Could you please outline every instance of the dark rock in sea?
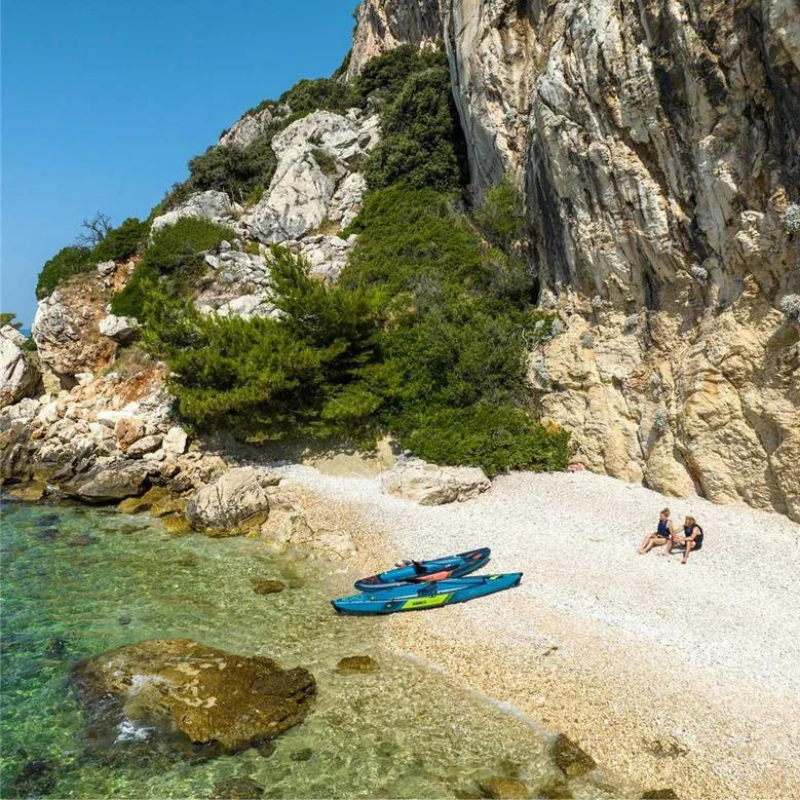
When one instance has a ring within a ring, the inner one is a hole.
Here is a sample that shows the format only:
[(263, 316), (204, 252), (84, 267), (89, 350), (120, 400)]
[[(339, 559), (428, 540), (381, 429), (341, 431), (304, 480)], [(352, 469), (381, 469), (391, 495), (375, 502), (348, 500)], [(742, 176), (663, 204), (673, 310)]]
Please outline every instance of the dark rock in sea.
[(34, 798), (43, 797), (51, 793), (56, 781), (56, 772), (55, 767), (51, 762), (41, 759), (30, 759), (22, 766), (11, 783), (12, 796), (22, 798)]
[(670, 788), (645, 791), (642, 795), (642, 800), (678, 800), (678, 795)]
[(282, 581), (273, 579), (252, 579), (251, 582), (255, 593), (261, 595), (265, 595), (282, 592), (286, 587)]
[(230, 778), (215, 785), (211, 796), (211, 800), (260, 800), (263, 796), (264, 792), (263, 788), (250, 778)]
[(313, 750), (309, 748), (305, 748), (294, 752), (290, 755), (290, 760), (297, 762), (305, 762), (310, 760), (313, 756)]
[(566, 782), (562, 781), (554, 780), (538, 788), (535, 795), (538, 798), (542, 798), (545, 800), (572, 800), (573, 796)]
[(126, 626), (132, 623), (132, 616), (128, 614), (122, 614), (118, 619), (118, 623), (122, 626)]
[(196, 568), (199, 564), (199, 560), (197, 556), (193, 554), (189, 554), (177, 560), (176, 565), (183, 568)]
[(563, 734), (559, 734), (551, 746), (551, 754), (558, 767), (569, 777), (578, 777), (596, 768), (596, 761), (576, 744)]
[(34, 538), (40, 541), (55, 541), (59, 535), (59, 529), (52, 527), (42, 529), (38, 530), (33, 533)]
[(527, 800), (529, 793), (525, 784), (517, 779), (500, 776), (493, 776), (480, 781), (479, 785), (484, 797), (494, 800)]
[(252, 746), (253, 749), (257, 751), (259, 755), (265, 758), (269, 758), (274, 754), (276, 747), (275, 742), (271, 739), (267, 739), (262, 741), (255, 741)]
[(77, 664), (72, 671), (72, 681), (85, 711), (94, 748), (113, 747), (121, 724), (148, 731), (148, 746), (171, 750), (187, 757), (211, 758), (224, 753), (232, 753), (259, 745), (302, 721), (311, 706), (316, 690), (314, 678), (307, 670), (300, 668), (283, 670), (270, 658), (239, 656), (186, 639), (147, 640), (119, 648)]
[(97, 544), (100, 540), (99, 538), (88, 534), (82, 534), (71, 538), (67, 541), (67, 545), (71, 547), (82, 547)]
[(345, 673), (366, 673), (378, 671), (380, 667), (377, 661), (370, 656), (359, 655), (357, 656), (351, 656), (342, 658), (337, 665), (337, 671)]
[(45, 654), (48, 658), (60, 660), (66, 657), (69, 643), (67, 639), (60, 637), (55, 637), (50, 640), (45, 650)]
[(54, 513), (48, 513), (40, 516), (34, 521), (34, 525), (39, 528), (47, 528), (58, 525), (61, 520), (59, 515)]
[(142, 531), (146, 529), (145, 526), (138, 526), (131, 524), (126, 523), (119, 528), (119, 532), (124, 535), (131, 535)]

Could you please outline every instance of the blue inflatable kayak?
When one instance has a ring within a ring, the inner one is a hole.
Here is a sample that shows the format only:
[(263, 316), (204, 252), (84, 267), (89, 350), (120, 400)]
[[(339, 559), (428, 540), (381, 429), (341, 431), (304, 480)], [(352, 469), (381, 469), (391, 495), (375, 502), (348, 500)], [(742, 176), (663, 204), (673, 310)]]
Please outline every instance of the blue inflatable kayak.
[(490, 560), (490, 548), (481, 548), (437, 559), (418, 562), (411, 561), (400, 567), (356, 581), (354, 585), (357, 590), (365, 591), (402, 585), (407, 582), (427, 582), (461, 577), (473, 572), (485, 565)]
[(377, 589), (360, 594), (331, 601), (337, 612), (348, 614), (379, 614), (428, 609), (467, 601), (511, 588), (519, 585), (523, 572), (483, 576), (473, 576), (422, 583), (408, 583), (393, 587)]

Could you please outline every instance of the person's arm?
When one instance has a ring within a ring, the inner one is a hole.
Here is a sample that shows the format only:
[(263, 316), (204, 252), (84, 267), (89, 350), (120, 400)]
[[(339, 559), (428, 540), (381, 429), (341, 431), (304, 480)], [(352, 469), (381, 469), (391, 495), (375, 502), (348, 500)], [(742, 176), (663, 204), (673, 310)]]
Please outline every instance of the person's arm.
[(695, 525), (692, 530), (690, 536), (685, 538), (688, 541), (695, 541), (699, 533), (699, 529), (697, 525)]

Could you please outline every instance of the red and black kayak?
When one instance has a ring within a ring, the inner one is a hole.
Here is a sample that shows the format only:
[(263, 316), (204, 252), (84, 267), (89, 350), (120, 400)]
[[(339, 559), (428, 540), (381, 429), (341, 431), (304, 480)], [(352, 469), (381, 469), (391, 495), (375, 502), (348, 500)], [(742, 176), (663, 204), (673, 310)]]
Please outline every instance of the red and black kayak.
[(357, 590), (364, 591), (393, 587), (409, 583), (429, 582), (462, 577), (482, 568), (490, 559), (490, 548), (481, 548), (437, 559), (416, 562), (409, 560), (390, 570), (356, 581), (354, 585)]

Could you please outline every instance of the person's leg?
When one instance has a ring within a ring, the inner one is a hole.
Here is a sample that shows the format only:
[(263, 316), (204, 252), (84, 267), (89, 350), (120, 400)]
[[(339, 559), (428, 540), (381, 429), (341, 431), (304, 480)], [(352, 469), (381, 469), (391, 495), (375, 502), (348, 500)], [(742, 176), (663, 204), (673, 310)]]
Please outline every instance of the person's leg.
[(655, 534), (646, 534), (637, 550), (638, 554), (644, 554), (648, 550), (644, 548), (646, 548), (649, 541)]
[(694, 546), (694, 542), (686, 540), (685, 545), (685, 550), (684, 555), (682, 559), (682, 564), (686, 564), (688, 560), (690, 553)]

